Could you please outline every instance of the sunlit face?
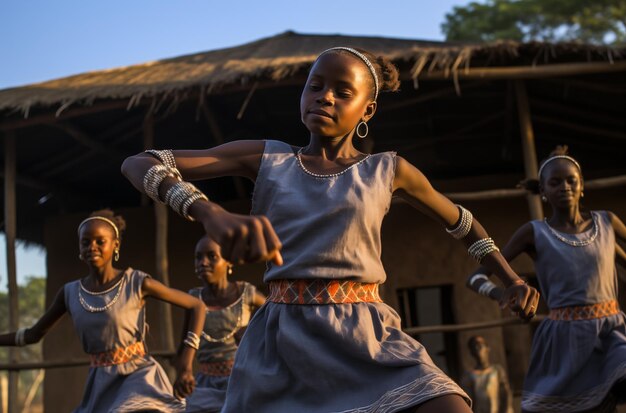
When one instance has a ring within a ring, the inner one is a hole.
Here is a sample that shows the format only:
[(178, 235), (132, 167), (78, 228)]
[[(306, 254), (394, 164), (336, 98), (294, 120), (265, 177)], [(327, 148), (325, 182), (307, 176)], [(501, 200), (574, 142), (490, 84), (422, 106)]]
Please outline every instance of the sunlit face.
[(476, 360), (482, 364), (488, 364), (489, 360), (489, 348), (486, 342), (483, 337), (477, 337), (471, 342), (470, 346), (470, 353)]
[(115, 250), (120, 244), (111, 225), (105, 222), (96, 220), (92, 220), (85, 223), (80, 227), (79, 236), (79, 251), (83, 261), (90, 267), (98, 268), (102, 268), (110, 264)]
[(376, 103), (371, 100), (373, 79), (368, 67), (357, 57), (346, 54), (330, 52), (321, 56), (314, 65), (310, 73), (301, 96), (300, 107), (302, 121), (310, 132), (315, 135), (327, 137), (343, 137), (350, 133), (361, 120), (369, 120), (376, 110)]
[(229, 265), (229, 262), (222, 258), (221, 254), (221, 250), (218, 244), (204, 236), (197, 244), (195, 250), (195, 259), (194, 259), (196, 275), (203, 281), (209, 284), (217, 284), (221, 280), (226, 278)]
[(578, 205), (583, 188), (583, 182), (581, 174), (577, 166), (567, 159), (557, 159), (547, 164), (542, 173), (540, 189), (542, 195), (546, 197), (552, 206), (558, 208), (566, 208)]

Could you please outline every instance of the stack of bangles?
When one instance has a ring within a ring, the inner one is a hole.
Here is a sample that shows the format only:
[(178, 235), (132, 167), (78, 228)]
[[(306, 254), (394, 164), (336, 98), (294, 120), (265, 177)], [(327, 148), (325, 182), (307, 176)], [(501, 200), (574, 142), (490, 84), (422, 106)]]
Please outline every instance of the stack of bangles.
[[(190, 221), (195, 220), (189, 214), (189, 209), (194, 202), (200, 199), (208, 201), (207, 197), (191, 183), (183, 181), (181, 175), (176, 166), (175, 160), (171, 150), (151, 150), (144, 151), (153, 156), (162, 163), (152, 166), (146, 173), (143, 180), (143, 188), (145, 193), (156, 202), (162, 203), (171, 206), (173, 210), (186, 219)], [(168, 177), (174, 178), (177, 181), (167, 192), (163, 201), (159, 196), (159, 189), (162, 183)]]
[[(472, 227), (473, 219), (472, 213), (460, 205), (456, 205), (460, 212), (460, 218), (458, 223), (454, 228), (450, 229), (446, 228), (446, 231), (454, 238), (459, 240), (465, 238), (469, 233)], [(484, 238), (478, 240), (469, 246), (468, 251), (469, 255), (475, 259), (480, 263), (484, 258), (484, 257), (493, 252), (499, 251), (499, 250), (492, 238)]]
[(25, 333), (27, 329), (27, 328), (23, 327), (25, 328), (20, 328), (16, 331), (15, 336), (15, 345), (19, 347), (22, 347), (26, 345), (25, 338)]
[[(487, 275), (482, 273), (478, 273), (473, 275), (470, 279), (469, 284), (470, 286), (475, 287), (475, 283), (479, 280), (483, 280), (483, 281), (478, 288), (478, 293), (486, 297), (490, 297), (491, 292), (498, 286), (491, 281), (490, 281)], [(516, 285), (523, 285), (527, 283), (523, 280), (518, 278), (512, 282), (511, 286)]]
[(188, 331), (185, 340), (182, 342), (186, 345), (196, 350), (198, 350), (200, 346), (200, 339), (198, 335), (191, 331)]

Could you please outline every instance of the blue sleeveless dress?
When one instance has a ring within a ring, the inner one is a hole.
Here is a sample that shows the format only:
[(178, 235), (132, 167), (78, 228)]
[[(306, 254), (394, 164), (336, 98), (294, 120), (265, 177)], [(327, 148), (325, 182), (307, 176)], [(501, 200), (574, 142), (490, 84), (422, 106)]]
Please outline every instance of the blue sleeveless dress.
[[(617, 382), (626, 379), (626, 329), (624, 312), (595, 319), (569, 321), (546, 319), (539, 326), (534, 336), (529, 369), (525, 380), (522, 401), (522, 410), (541, 412), (573, 412), (591, 409), (600, 405)], [(598, 230), (597, 236), (593, 242), (585, 246), (575, 247), (560, 241), (543, 221), (532, 221), (536, 250), (535, 268), (542, 295), (550, 309), (594, 304), (617, 300), (617, 277), (615, 265), (615, 235), (608, 214), (604, 211), (591, 211)], [(588, 240), (593, 232), (593, 228), (581, 234), (558, 234), (572, 241)], [(626, 395), (618, 395), (622, 402), (626, 401)]]
[[(92, 355), (110, 351), (120, 347), (125, 348), (137, 342), (143, 342), (146, 328), (144, 306), (142, 302), (141, 286), (147, 274), (128, 267), (116, 288), (105, 294), (90, 294), (81, 289), (80, 280), (69, 282), (64, 287), (65, 303), (85, 352)], [(148, 354), (141, 356), (136, 356), (126, 363), (90, 368), (81, 405), (75, 409), (73, 413), (174, 412), (182, 412), (186, 406), (173, 396), (173, 389), (164, 369)], [(85, 307), (103, 307), (112, 300), (116, 300), (107, 310), (96, 312), (88, 311)], [(80, 296), (84, 301), (84, 306), (80, 301)]]
[[(301, 305), (282, 304), (268, 301), (253, 317), (240, 344), (228, 387), (223, 413), (332, 413), (390, 413), (404, 410), (442, 395), (457, 394), (469, 400), (461, 388), (436, 367), (422, 345), (401, 330), (399, 315), (384, 303), (361, 302), (350, 304)], [(268, 265), (264, 280), (305, 279), (339, 279), (370, 283), (383, 283), (386, 277), (380, 258), (381, 248), (380, 230), (382, 221), (390, 206), (395, 168), (395, 153), (388, 152), (370, 156), (339, 174), (322, 178), (306, 173), (289, 144), (267, 140), (255, 186), (252, 213), (267, 215), (283, 244), (284, 266)]]
[[(237, 347), (235, 333), (248, 325), (253, 307), (253, 301), (256, 289), (252, 284), (241, 281), (237, 283), (242, 293), (238, 299), (227, 307), (207, 309), (203, 332), (212, 338), (218, 340), (217, 342), (208, 341), (205, 337), (201, 337), (201, 344), (196, 356), (197, 363), (211, 363), (228, 362), (234, 360)], [(219, 412), (223, 406), (229, 379), (229, 374), (217, 375), (210, 375), (199, 372), (195, 375), (196, 387), (191, 395), (187, 397), (186, 413), (196, 412), (200, 413)], [(203, 287), (191, 289), (189, 294), (202, 300), (201, 292)]]

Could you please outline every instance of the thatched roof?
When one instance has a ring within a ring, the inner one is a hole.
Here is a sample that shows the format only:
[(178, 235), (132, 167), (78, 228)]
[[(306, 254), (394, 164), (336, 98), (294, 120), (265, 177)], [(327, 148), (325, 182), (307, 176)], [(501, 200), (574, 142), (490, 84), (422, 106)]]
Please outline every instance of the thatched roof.
[(404, 68), (404, 73), (415, 79), (425, 72), (440, 71), (447, 75), (473, 67), (519, 66), (563, 62), (599, 61), (610, 62), (625, 59), (626, 50), (594, 45), (502, 42), (487, 44), (456, 44), (376, 37), (358, 37), (335, 35), (308, 35), (287, 32), (235, 47), (167, 59), (129, 66), (85, 73), (40, 83), (0, 91), (0, 110), (23, 112), (26, 117), (31, 108), (53, 106), (60, 112), (73, 104), (90, 104), (99, 99), (129, 99), (129, 109), (146, 98), (172, 99), (176, 101), (186, 98), (189, 92), (202, 90), (209, 93), (224, 87), (245, 85), (253, 81), (279, 81), (305, 71), (320, 52), (330, 47), (341, 45), (363, 48), (389, 57)]

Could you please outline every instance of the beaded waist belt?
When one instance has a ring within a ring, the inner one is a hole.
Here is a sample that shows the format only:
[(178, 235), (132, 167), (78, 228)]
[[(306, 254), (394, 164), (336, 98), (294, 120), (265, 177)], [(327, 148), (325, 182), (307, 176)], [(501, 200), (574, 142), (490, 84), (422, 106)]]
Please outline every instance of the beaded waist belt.
[(221, 361), (217, 362), (205, 363), (199, 363), (199, 369), (202, 374), (210, 376), (228, 376), (231, 374), (232, 368), (234, 364), (234, 358), (229, 360)]
[(131, 361), (135, 358), (144, 356), (146, 354), (143, 342), (137, 342), (125, 347), (118, 347), (114, 350), (90, 355), (91, 367), (102, 367), (121, 364)]
[(549, 319), (560, 321), (565, 321), (588, 320), (611, 316), (619, 313), (620, 311), (618, 301), (612, 300), (611, 301), (581, 306), (575, 306), (552, 309), (549, 314)]
[(277, 303), (292, 304), (310, 304), (314, 305), (333, 304), (368, 302), (382, 302), (379, 293), (379, 284), (373, 283), (364, 283), (342, 280), (331, 280), (314, 279), (310, 280), (285, 280), (269, 281), (269, 287), (270, 293), (268, 297), (269, 301)]

